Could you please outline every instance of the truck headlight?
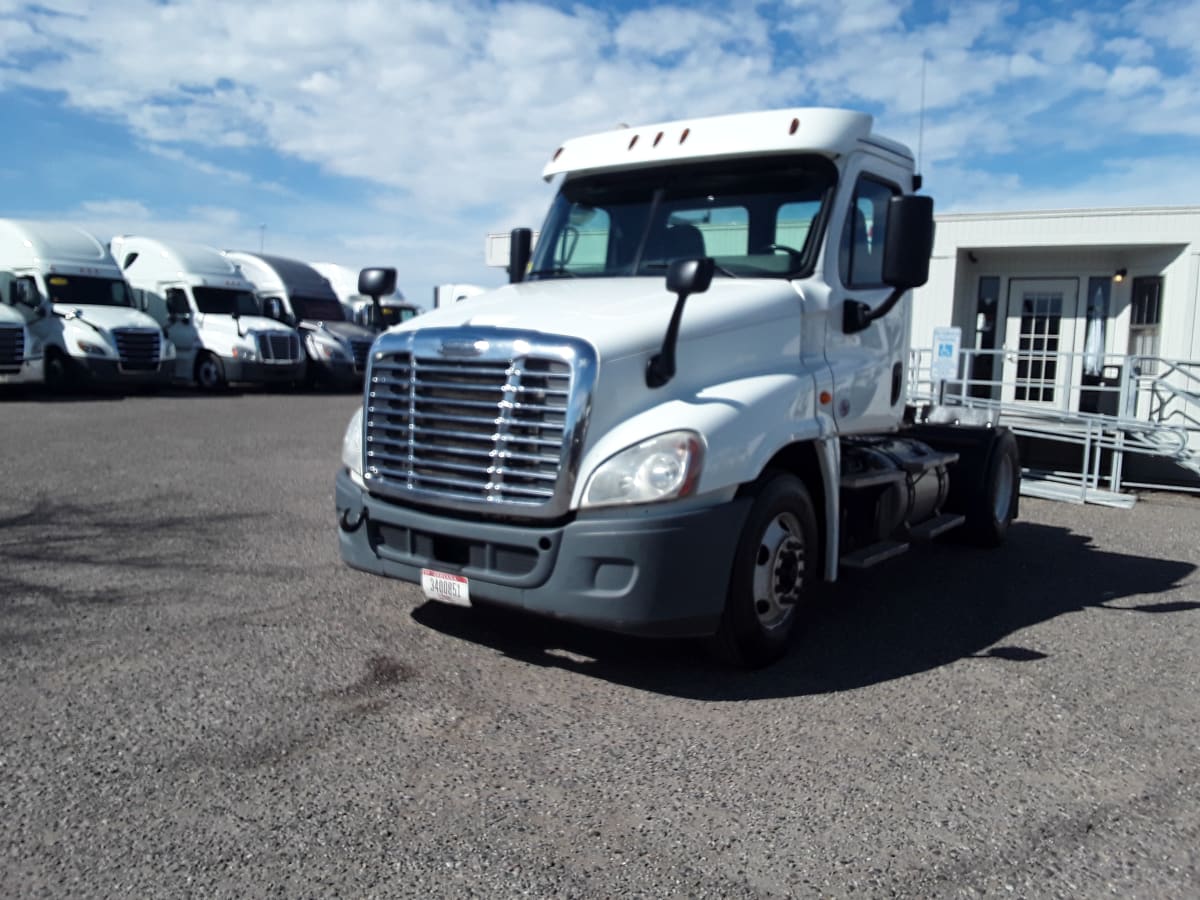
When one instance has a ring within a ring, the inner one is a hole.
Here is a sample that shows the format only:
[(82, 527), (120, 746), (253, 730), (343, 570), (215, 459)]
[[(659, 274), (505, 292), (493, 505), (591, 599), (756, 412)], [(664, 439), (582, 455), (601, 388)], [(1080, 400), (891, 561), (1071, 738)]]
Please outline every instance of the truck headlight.
[(336, 342), (318, 337), (310, 334), (307, 338), (308, 346), (315, 357), (322, 359), (345, 361), (349, 358), (342, 347)]
[(352, 416), (345, 431), (342, 443), (341, 462), (348, 471), (353, 481), (361, 487), (366, 487), (362, 475), (363, 454), (362, 441), (362, 408), (358, 407)]
[(257, 360), (257, 352), (253, 347), (235, 344), (232, 348), (232, 358), (240, 360), (244, 362), (253, 362)]
[(79, 350), (88, 355), (100, 356), (104, 356), (108, 355), (106, 348), (103, 345), (88, 341), (77, 339), (75, 342)]
[(690, 496), (695, 491), (703, 466), (705, 448), (701, 436), (693, 431), (680, 430), (659, 435), (619, 452), (602, 463), (591, 476), (584, 494), (583, 503), (585, 507), (647, 503)]
[(163, 340), (162, 344), (161, 357), (164, 360), (170, 360), (176, 358), (176, 348), (172, 341), (167, 340)]

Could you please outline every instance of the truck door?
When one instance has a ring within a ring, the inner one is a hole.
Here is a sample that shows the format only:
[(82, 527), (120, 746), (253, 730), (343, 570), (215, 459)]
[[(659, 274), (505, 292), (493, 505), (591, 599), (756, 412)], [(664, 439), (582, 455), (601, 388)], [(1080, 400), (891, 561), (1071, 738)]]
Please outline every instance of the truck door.
[(849, 192), (839, 206), (840, 216), (833, 217), (827, 243), (826, 275), (831, 286), (828, 327), (826, 331), (826, 357), (834, 376), (833, 414), (843, 432), (875, 431), (895, 426), (903, 409), (909, 324), (908, 299), (861, 331), (847, 334), (841, 320), (846, 299), (858, 300), (876, 309), (892, 292), (882, 279), (888, 200), (901, 192), (899, 186), (877, 175), (862, 171), (841, 189)]
[(186, 291), (179, 287), (167, 287), (164, 292), (166, 323), (166, 336), (176, 346), (176, 378), (190, 379), (193, 374), (197, 352), (202, 346), (194, 312)]

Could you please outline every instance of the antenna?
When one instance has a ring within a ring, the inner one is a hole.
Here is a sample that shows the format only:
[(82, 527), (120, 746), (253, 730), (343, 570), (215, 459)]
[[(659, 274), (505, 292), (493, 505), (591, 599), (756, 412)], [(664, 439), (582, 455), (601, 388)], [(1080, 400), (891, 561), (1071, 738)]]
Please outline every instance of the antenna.
[(922, 61), (918, 139), (918, 145), (916, 161), (916, 174), (920, 177), (923, 152), (923, 135), (926, 100), (926, 84), (927, 50), (922, 50)]

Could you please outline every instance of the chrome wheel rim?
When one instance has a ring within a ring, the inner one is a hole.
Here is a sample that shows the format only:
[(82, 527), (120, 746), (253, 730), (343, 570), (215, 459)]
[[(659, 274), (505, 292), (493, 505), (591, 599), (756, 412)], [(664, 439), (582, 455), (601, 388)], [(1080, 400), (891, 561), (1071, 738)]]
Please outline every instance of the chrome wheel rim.
[(792, 615), (804, 584), (805, 568), (805, 547), (803, 533), (798, 519), (793, 513), (785, 512), (776, 516), (763, 531), (756, 552), (752, 589), (752, 598), (756, 615), (763, 628), (771, 630), (783, 625)]

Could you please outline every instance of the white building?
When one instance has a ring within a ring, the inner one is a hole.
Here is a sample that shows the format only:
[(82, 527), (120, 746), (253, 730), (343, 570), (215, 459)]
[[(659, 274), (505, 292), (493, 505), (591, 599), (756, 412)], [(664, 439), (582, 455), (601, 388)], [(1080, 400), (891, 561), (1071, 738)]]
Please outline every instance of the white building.
[[(935, 326), (961, 326), (963, 347), (1007, 352), (994, 354), (998, 372), (974, 371), (973, 377), (1006, 382), (1006, 400), (1078, 409), (1080, 380), (1104, 357), (1151, 356), (1177, 360), (1200, 360), (1200, 207), (1107, 209), (940, 215), (928, 283), (914, 293), (913, 338), (915, 346), (929, 346)], [(1037, 365), (1036, 356), (1055, 352), (1080, 354), (1051, 366)]]

